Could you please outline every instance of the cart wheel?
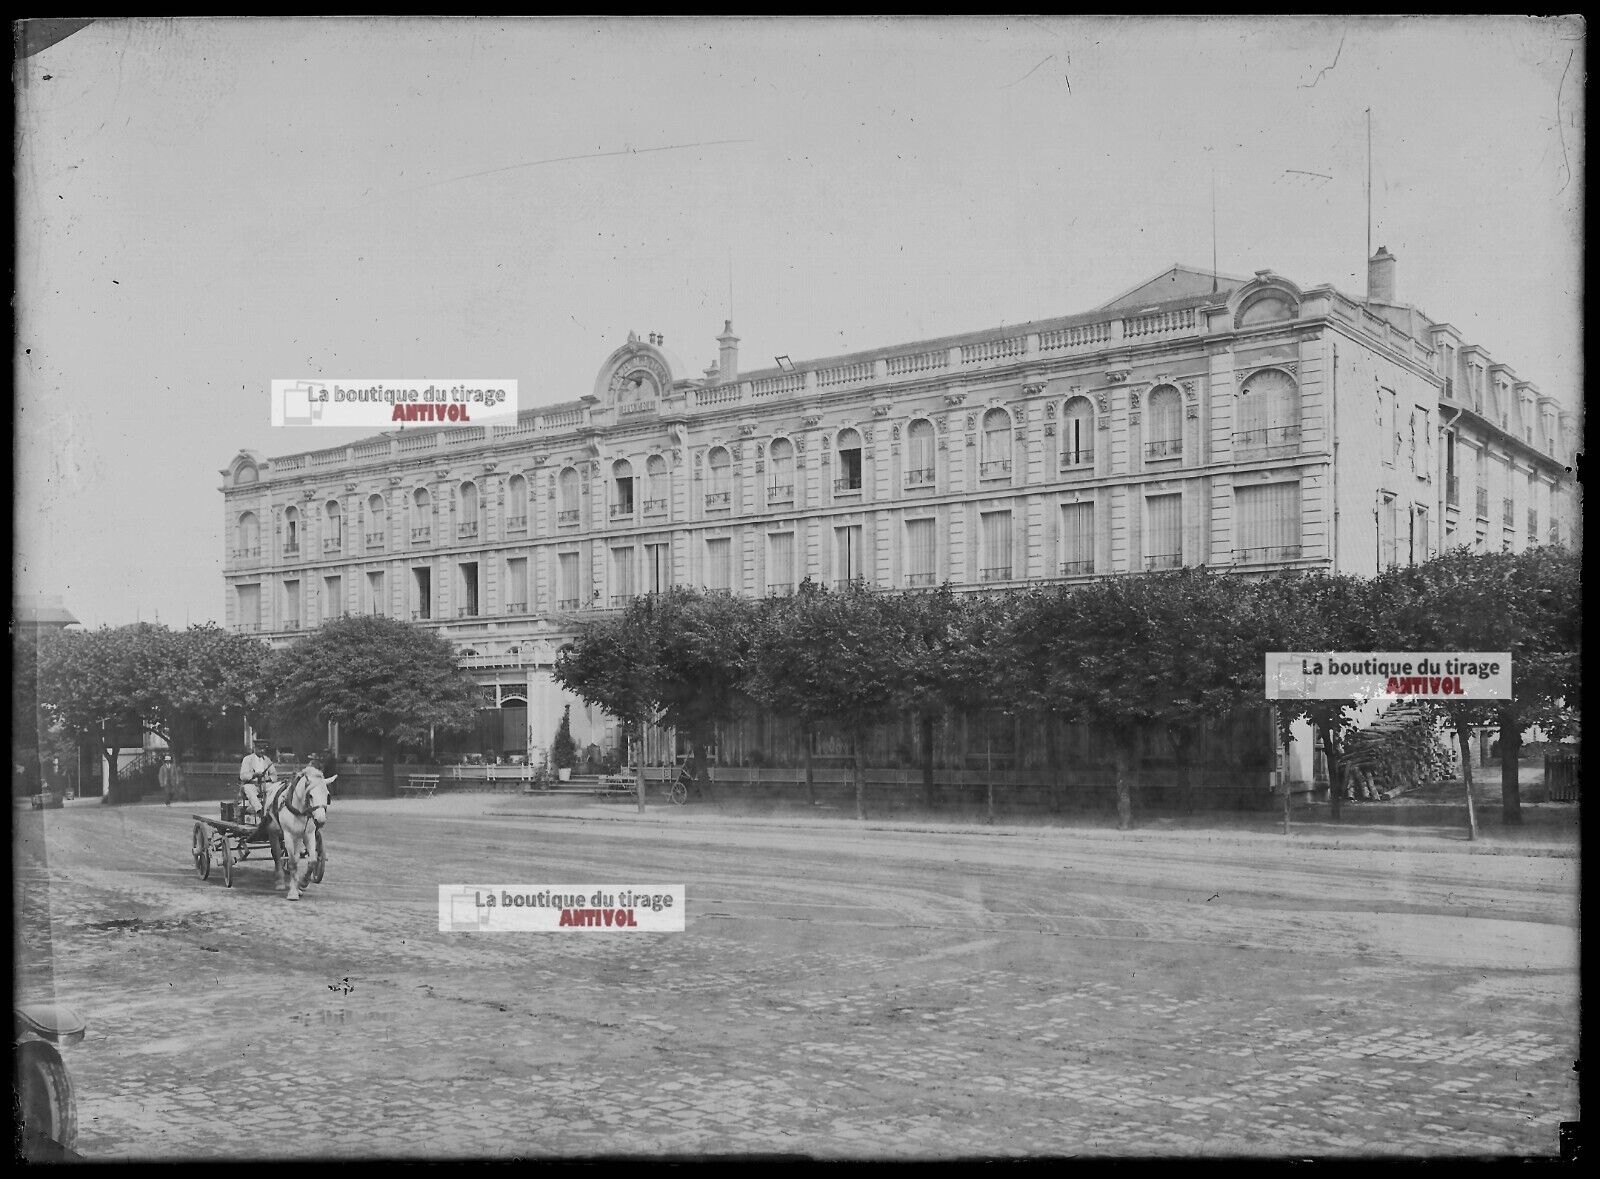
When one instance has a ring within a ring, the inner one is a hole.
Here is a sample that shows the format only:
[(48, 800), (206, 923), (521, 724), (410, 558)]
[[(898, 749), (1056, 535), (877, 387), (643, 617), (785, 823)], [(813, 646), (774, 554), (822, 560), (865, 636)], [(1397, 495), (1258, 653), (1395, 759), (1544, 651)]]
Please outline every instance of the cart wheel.
[(75, 1145), (77, 1131), (77, 1113), (72, 1084), (59, 1055), (53, 1047), (40, 1041), (29, 1041), (14, 1048), (16, 1095), (25, 1149), (40, 1152), (33, 1157), (48, 1158), (43, 1149), (54, 1150), (54, 1144), (69, 1150)]
[(210, 846), (209, 834), (204, 824), (196, 823), (193, 830), (192, 854), (197, 874), (202, 880), (208, 879), (211, 871)]
[(313, 883), (320, 884), (323, 880), (325, 871), (326, 855), (321, 832), (319, 828), (316, 835), (317, 852), (311, 879)]
[(681, 781), (677, 781), (672, 785), (669, 795), (670, 802), (677, 805), (682, 805), (686, 804), (688, 796), (688, 792), (685, 784)]
[(222, 840), (221, 853), (223, 881), (226, 887), (232, 887), (234, 858), (232, 838), (225, 834)]

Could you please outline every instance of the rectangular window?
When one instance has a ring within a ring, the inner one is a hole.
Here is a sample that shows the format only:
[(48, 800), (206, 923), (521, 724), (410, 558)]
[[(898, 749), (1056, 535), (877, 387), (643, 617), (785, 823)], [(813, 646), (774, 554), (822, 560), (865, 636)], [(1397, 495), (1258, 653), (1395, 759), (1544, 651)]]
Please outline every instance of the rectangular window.
[(579, 555), (575, 552), (558, 554), (558, 572), (557, 609), (567, 611), (578, 609), (580, 589), (579, 576)]
[(1146, 570), (1178, 568), (1182, 565), (1181, 523), (1182, 519), (1181, 494), (1150, 495), (1146, 499), (1147, 528), (1144, 549)]
[(1236, 539), (1234, 560), (1247, 563), (1298, 559), (1302, 554), (1300, 484), (1295, 481), (1235, 487)]
[(238, 629), (242, 632), (254, 632), (259, 630), (261, 625), (260, 606), (260, 584), (236, 586), (238, 613)]
[(1400, 436), (1398, 426), (1398, 415), (1397, 397), (1394, 391), (1389, 389), (1380, 389), (1382, 417), (1385, 433), (1381, 449), (1385, 464), (1392, 466), (1396, 463), (1400, 448)]
[(342, 576), (329, 576), (324, 579), (324, 589), (322, 617), (325, 620), (339, 617), (346, 609), (343, 597)]
[(1429, 515), (1427, 507), (1423, 505), (1415, 505), (1412, 514), (1412, 549), (1410, 557), (1410, 564), (1424, 563), (1428, 560), (1431, 539)]
[(1389, 494), (1384, 494), (1381, 499), (1379, 514), (1379, 568), (1392, 568), (1398, 565), (1397, 508), (1396, 498)]
[(1006, 511), (981, 514), (982, 558), (983, 563), (980, 569), (980, 581), (1002, 581), (1012, 579), (1011, 513)]
[(1095, 566), (1094, 555), (1094, 505), (1091, 501), (1063, 505), (1061, 539), (1061, 575), (1068, 576), (1092, 574)]
[(726, 591), (731, 590), (731, 540), (726, 537), (706, 540), (706, 587), (711, 590)]
[(285, 629), (299, 629), (302, 620), (300, 587), (301, 583), (297, 578), (283, 581), (283, 621)]
[(630, 546), (621, 546), (611, 549), (612, 579), (611, 605), (615, 607), (624, 605), (636, 595), (635, 562), (634, 548)]
[(611, 515), (616, 516), (631, 516), (634, 511), (634, 480), (631, 476), (619, 477), (615, 480), (615, 495)]
[(794, 532), (769, 533), (766, 585), (769, 592), (787, 593), (795, 587), (794, 552)]
[(464, 562), (459, 565), (458, 590), (458, 617), (477, 617), (479, 613), (479, 582), (478, 573), (479, 567), (477, 562)]
[(909, 586), (931, 586), (937, 584), (937, 543), (936, 520), (932, 518), (908, 520), (906, 526), (907, 557), (906, 562), (906, 581)]
[(417, 620), (426, 620), (432, 618), (431, 597), (431, 569), (427, 567), (417, 567), (412, 569), (413, 575), (413, 618)]
[(862, 486), (862, 452), (858, 447), (838, 450), (838, 467), (839, 477), (836, 481), (836, 490), (859, 490)]
[(666, 543), (645, 544), (646, 572), (647, 580), (646, 584), (647, 592), (654, 593), (661, 593), (666, 591), (672, 583), (670, 559), (670, 545)]
[(863, 527), (858, 525), (835, 528), (836, 574), (836, 585), (842, 587), (850, 583), (862, 581), (865, 577), (864, 556), (862, 549)]
[(504, 612), (510, 614), (521, 614), (529, 612), (529, 597), (528, 561), (525, 557), (507, 559), (504, 599)]
[(368, 612), (375, 615), (381, 615), (386, 614), (386, 608), (384, 580), (384, 573), (380, 571), (367, 573), (367, 602)]

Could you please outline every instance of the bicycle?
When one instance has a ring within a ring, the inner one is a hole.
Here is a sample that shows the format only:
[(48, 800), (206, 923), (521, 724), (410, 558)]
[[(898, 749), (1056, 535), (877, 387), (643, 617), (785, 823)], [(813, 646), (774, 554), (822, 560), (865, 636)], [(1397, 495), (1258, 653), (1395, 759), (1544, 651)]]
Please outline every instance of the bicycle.
[(680, 765), (677, 777), (666, 790), (667, 800), (674, 805), (685, 805), (688, 798), (688, 787), (694, 780), (687, 763)]

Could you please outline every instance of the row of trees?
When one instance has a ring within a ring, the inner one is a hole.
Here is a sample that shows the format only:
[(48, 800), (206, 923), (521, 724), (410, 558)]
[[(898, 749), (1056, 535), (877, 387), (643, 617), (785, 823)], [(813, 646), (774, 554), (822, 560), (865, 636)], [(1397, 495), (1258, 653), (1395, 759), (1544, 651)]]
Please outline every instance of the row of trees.
[[(1581, 630), (1578, 555), (1558, 547), (1517, 553), (1473, 555), (1463, 550), (1371, 578), (1283, 574), (1253, 581), (1197, 569), (992, 594), (954, 594), (949, 587), (904, 594), (827, 590), (808, 582), (792, 597), (753, 600), (680, 588), (644, 597), (586, 626), (558, 658), (556, 677), (570, 690), (642, 732), (652, 723), (688, 734), (698, 778), (717, 724), (753, 708), (793, 717), (808, 735), (825, 726), (849, 735), (854, 752), (857, 813), (864, 813), (864, 738), (877, 724), (907, 716), (920, 726), (923, 791), (933, 800), (933, 728), (944, 715), (997, 710), (1038, 721), (1051, 742), (1061, 721), (1091, 724), (1112, 747), (1119, 821), (1131, 819), (1130, 775), (1143, 732), (1163, 733), (1188, 784), (1202, 733), (1263, 704), (1264, 653), (1277, 650), (1415, 650), (1512, 651), (1513, 700), (1435, 705), (1458, 734), (1468, 775), (1467, 734), (1477, 726), (1499, 728), (1505, 821), (1520, 821), (1517, 763), (1522, 731), (1536, 724), (1555, 738), (1576, 730)], [(115, 721), (131, 715), (182, 758), (195, 734), (232, 711), (301, 723), (330, 721), (380, 739), (386, 781), (392, 784), (399, 747), (430, 732), (469, 729), (482, 699), (447, 640), (404, 621), (366, 615), (329, 622), (286, 651), (208, 624), (177, 631), (156, 624), (46, 633), (17, 657), (37, 669), (37, 698), (46, 728), (95, 740), (116, 777)], [(1282, 703), (1279, 726), (1310, 722), (1335, 782), (1356, 710), (1345, 700)], [(1060, 804), (1060, 758), (1052, 754), (1054, 802)], [(16, 716), (17, 728), (35, 728), (36, 718)], [(807, 742), (806, 788), (814, 790)]]
[[(386, 783), (392, 787), (399, 746), (426, 740), (430, 729), (465, 730), (473, 723), (481, 694), (444, 638), (406, 622), (371, 615), (332, 620), (292, 647), (274, 652), (261, 640), (206, 624), (179, 631), (154, 623), (46, 633), (15, 654), (37, 668), (37, 704), (45, 730), (93, 741), (105, 759), (115, 793), (117, 778), (117, 735), (124, 717), (161, 739), (179, 761), (190, 755), (195, 737), (231, 713), (296, 725), (333, 722), (381, 739)], [(36, 726), (37, 718), (15, 718)]]
[[(1504, 702), (1457, 702), (1439, 706), (1465, 748), (1470, 728), (1500, 728), (1505, 820), (1520, 822), (1517, 762), (1521, 731), (1536, 724), (1558, 738), (1577, 726), (1580, 626), (1577, 555), (1560, 547), (1476, 556), (1465, 550), (1374, 577), (1284, 573), (1252, 581), (1199, 568), (991, 594), (955, 594), (949, 588), (889, 595), (852, 587), (836, 593), (807, 582), (792, 596), (753, 600), (680, 588), (635, 599), (624, 611), (589, 623), (558, 659), (556, 674), (563, 686), (642, 731), (647, 724), (666, 724), (690, 735), (697, 777), (715, 725), (753, 707), (792, 717), (809, 733), (826, 724), (848, 733), (855, 756), (856, 814), (864, 815), (864, 737), (874, 726), (897, 717), (913, 716), (922, 729), (922, 786), (932, 800), (932, 727), (945, 713), (994, 709), (1039, 720), (1088, 723), (1111, 744), (1119, 824), (1131, 819), (1130, 775), (1143, 731), (1164, 732), (1188, 785), (1200, 735), (1264, 703), (1264, 657), (1270, 651), (1512, 651), (1514, 699)], [(1283, 740), (1296, 720), (1310, 722), (1335, 782), (1357, 709), (1349, 700), (1281, 703), (1276, 714)], [(1059, 806), (1060, 762), (1055, 756), (1054, 799)], [(806, 787), (813, 788), (807, 740)], [(1331, 794), (1337, 819), (1341, 791)]]

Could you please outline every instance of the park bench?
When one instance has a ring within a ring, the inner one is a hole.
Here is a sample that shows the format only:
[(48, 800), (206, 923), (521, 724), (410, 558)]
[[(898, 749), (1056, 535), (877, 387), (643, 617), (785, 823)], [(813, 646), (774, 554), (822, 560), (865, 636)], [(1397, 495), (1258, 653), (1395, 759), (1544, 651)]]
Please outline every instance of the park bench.
[(636, 787), (636, 778), (634, 774), (629, 773), (601, 774), (598, 780), (598, 793), (603, 794), (633, 791)]
[(399, 789), (407, 795), (414, 795), (424, 797), (430, 797), (434, 795), (440, 783), (440, 775), (410, 775), (406, 782), (400, 785)]

